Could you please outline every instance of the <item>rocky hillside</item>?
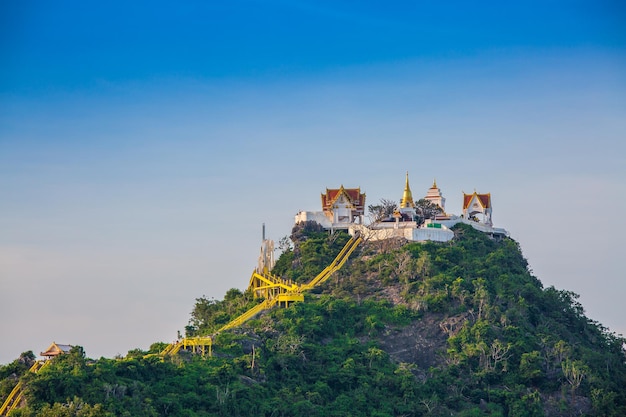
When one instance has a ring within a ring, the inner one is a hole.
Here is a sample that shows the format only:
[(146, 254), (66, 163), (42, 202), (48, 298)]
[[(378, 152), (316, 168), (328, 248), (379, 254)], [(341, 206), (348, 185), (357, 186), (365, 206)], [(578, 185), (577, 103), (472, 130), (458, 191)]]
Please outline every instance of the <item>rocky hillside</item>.
[[(579, 416), (626, 416), (626, 358), (623, 340), (586, 317), (575, 293), (544, 287), (530, 272), (517, 243), (510, 239), (495, 241), (465, 225), (455, 228), (455, 240), (447, 243), (414, 243), (391, 241), (364, 244), (347, 264), (322, 287), (291, 308), (272, 310), (235, 330), (218, 335), (213, 358), (184, 353), (163, 359), (156, 355), (164, 345), (155, 343), (149, 351), (130, 351), (125, 358), (88, 360), (79, 347), (36, 374), (25, 372), (32, 358), (28, 353), (0, 370), (0, 397), (5, 397), (22, 374), (28, 406), (12, 412), (16, 416), (365, 416)], [(310, 224), (293, 230), (294, 248), (283, 253), (273, 272), (296, 281), (307, 281), (331, 261), (349, 237), (341, 233), (329, 235)], [(220, 301), (198, 298), (186, 330), (188, 335), (209, 334), (257, 302), (249, 294), (233, 289)]]

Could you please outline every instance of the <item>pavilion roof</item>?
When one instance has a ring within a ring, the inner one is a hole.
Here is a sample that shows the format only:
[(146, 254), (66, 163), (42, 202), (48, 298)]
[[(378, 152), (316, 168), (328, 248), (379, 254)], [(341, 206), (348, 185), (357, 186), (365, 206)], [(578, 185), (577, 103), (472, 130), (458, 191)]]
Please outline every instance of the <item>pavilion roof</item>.
[(472, 193), (474, 194), (466, 194), (464, 193), (463, 205), (463, 209), (464, 209), (468, 208), (470, 204), (474, 197), (475, 196), (476, 196), (480, 203), (484, 208), (490, 208), (491, 206), (491, 198), (490, 193), (482, 194), (480, 194), (476, 192)]
[(57, 356), (61, 354), (68, 353), (69, 353), (72, 347), (71, 345), (63, 344), (58, 344), (54, 341), (45, 351), (40, 353), (41, 356)]
[(342, 184), (341, 187), (337, 189), (331, 189), (327, 188), (325, 194), (321, 194), (322, 206), (323, 210), (327, 211), (331, 210), (333, 205), (341, 195), (344, 195), (347, 199), (355, 208), (358, 212), (364, 212), (365, 201), (366, 193), (361, 193), (360, 188), (345, 188)]

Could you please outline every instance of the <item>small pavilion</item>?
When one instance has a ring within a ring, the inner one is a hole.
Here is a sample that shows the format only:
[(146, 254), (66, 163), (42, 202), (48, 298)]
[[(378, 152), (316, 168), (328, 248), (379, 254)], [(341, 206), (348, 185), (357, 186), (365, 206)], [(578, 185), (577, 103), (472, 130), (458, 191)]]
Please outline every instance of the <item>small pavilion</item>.
[(69, 353), (73, 346), (65, 344), (58, 344), (54, 341), (45, 351), (40, 353), (41, 356), (47, 358), (45, 359), (50, 359), (59, 355)]
[(482, 214), (482, 222), (488, 226), (492, 226), (492, 221), (491, 214), (492, 216), (491, 193), (479, 194), (475, 190), (473, 194), (467, 194), (463, 193), (463, 218), (468, 220), (477, 219), (476, 214)]

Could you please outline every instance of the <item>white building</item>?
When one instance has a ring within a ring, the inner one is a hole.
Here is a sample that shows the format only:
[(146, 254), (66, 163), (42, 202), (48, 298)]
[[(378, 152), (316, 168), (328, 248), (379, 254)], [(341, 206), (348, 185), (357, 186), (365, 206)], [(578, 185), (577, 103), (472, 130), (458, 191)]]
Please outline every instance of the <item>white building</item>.
[(326, 189), (326, 194), (321, 194), (322, 210), (316, 212), (302, 211), (295, 215), (295, 224), (307, 221), (315, 221), (327, 229), (346, 229), (352, 224), (362, 224), (364, 213), (366, 194), (361, 192), (360, 188), (346, 188), (342, 185), (337, 189)]

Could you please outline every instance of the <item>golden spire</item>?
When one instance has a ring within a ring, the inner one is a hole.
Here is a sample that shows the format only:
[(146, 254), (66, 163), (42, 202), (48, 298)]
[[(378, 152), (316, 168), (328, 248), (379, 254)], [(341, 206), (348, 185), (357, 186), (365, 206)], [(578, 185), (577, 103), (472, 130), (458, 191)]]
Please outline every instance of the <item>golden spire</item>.
[(406, 180), (405, 187), (400, 205), (400, 208), (410, 208), (414, 207), (414, 203), (411, 191), (409, 185), (409, 181), (408, 172), (407, 170), (406, 176)]
[(433, 182), (433, 184), (431, 188), (438, 188), (437, 186), (436, 179), (436, 177)]

